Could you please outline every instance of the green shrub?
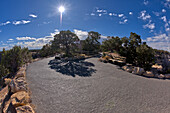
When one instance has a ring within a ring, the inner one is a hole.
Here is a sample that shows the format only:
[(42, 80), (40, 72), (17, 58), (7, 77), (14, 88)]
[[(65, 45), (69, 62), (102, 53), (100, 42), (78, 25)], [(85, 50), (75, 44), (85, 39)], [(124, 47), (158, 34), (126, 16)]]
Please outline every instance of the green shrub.
[(141, 44), (143, 45), (138, 46), (136, 49), (137, 56), (135, 60), (136, 61), (136, 65), (142, 67), (146, 70), (150, 70), (152, 66), (153, 65), (155, 60), (154, 57), (154, 50), (152, 48), (145, 44)]
[(31, 54), (29, 53), (28, 48), (23, 48), (22, 50), (20, 46), (14, 46), (12, 49), (5, 51), (5, 49), (3, 49), (1, 61), (1, 66), (2, 66), (10, 71), (8, 72), (12, 74), (14, 74), (17, 70), (18, 72), (19, 67), (20, 67), (24, 64), (30, 62), (32, 58), (31, 59)]
[(9, 74), (9, 70), (3, 66), (1, 64), (0, 67), (0, 79), (4, 76)]

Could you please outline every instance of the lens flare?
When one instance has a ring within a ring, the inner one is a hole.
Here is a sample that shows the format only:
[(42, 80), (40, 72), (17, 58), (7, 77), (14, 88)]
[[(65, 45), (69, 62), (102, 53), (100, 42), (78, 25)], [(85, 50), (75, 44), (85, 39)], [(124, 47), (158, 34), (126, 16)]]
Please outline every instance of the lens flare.
[(62, 13), (65, 11), (65, 8), (62, 6), (59, 7), (59, 12)]
[(58, 10), (59, 10), (60, 14), (60, 25), (62, 25), (62, 14), (65, 10), (66, 9), (62, 6), (60, 6)]

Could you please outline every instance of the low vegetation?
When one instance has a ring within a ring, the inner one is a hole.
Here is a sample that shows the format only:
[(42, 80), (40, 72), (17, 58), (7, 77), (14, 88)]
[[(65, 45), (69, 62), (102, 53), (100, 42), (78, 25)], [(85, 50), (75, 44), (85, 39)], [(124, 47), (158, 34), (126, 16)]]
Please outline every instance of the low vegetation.
[(3, 49), (2, 53), (1, 54), (0, 70), (0, 79), (4, 76), (9, 74), (11, 76), (15, 74), (22, 65), (28, 63), (29, 61), (30, 63), (32, 58), (30, 52), (29, 53), (28, 48), (22, 48), (19, 46), (14, 46), (12, 49), (8, 50)]
[(155, 54), (154, 50), (150, 47), (144, 42), (142, 42), (140, 36), (135, 33), (131, 33), (129, 38), (125, 37), (121, 38), (117, 37), (108, 37), (107, 40), (103, 41), (101, 47), (102, 51), (107, 52), (105, 51), (115, 52), (121, 55), (122, 56), (126, 57), (126, 62), (132, 64), (136, 66), (139, 66), (145, 69), (146, 70), (150, 70), (151, 66), (153, 65), (155, 60), (154, 57)]

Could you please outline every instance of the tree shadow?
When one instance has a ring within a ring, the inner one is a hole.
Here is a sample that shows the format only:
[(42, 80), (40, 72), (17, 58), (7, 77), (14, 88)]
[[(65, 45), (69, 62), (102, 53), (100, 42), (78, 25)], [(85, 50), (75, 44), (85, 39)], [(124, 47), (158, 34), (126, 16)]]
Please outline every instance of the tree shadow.
[(85, 61), (84, 59), (82, 60), (73, 60), (75, 61), (71, 60), (69, 61), (55, 60), (56, 59), (52, 60), (47, 64), (50, 65), (50, 68), (56, 70), (56, 72), (62, 73), (62, 74), (70, 76), (75, 77), (76, 75), (84, 77), (88, 77), (92, 75), (92, 73), (94, 73), (97, 71), (91, 67), (94, 67), (95, 65), (93, 63)]

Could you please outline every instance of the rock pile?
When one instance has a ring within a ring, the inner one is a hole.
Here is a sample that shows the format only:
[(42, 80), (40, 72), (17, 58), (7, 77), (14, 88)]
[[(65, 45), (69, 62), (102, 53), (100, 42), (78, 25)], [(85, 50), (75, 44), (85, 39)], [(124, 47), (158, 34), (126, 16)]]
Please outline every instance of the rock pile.
[(121, 57), (121, 56), (115, 53), (109, 53), (105, 52), (104, 54), (106, 54), (100, 58), (99, 59), (100, 62), (109, 63), (115, 64), (121, 66), (122, 70), (127, 71), (127, 72), (135, 74), (140, 76), (144, 76), (150, 78), (168, 79), (170, 79), (170, 74), (160, 74), (158, 73), (162, 71), (162, 66), (158, 66), (154, 65), (152, 66), (152, 70), (150, 71), (146, 71), (142, 68), (140, 67), (136, 67), (131, 64), (126, 64), (126, 59), (125, 57)]
[(31, 106), (31, 100), (29, 92), (28, 87), (25, 76), (26, 76), (26, 66), (24, 66), (20, 68), (13, 79), (5, 79), (5, 81), (6, 87), (1, 90), (0, 93), (0, 112), (5, 113), (35, 113), (32, 107)]

